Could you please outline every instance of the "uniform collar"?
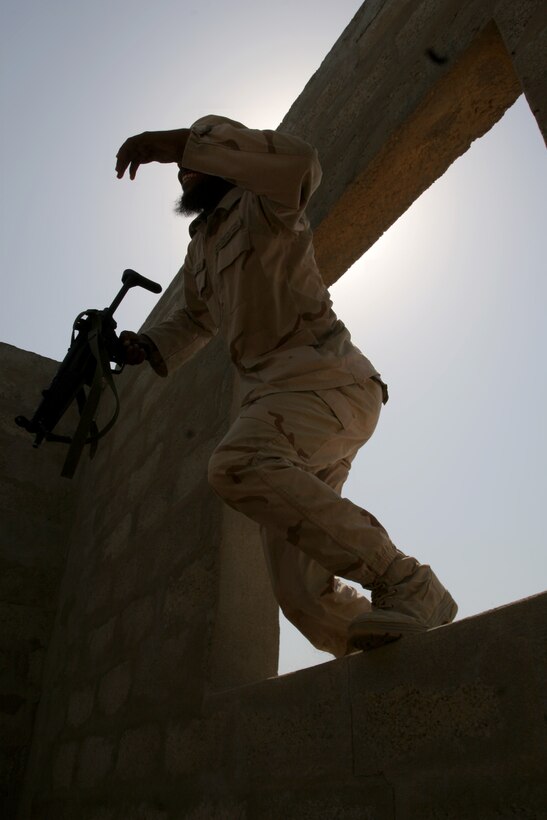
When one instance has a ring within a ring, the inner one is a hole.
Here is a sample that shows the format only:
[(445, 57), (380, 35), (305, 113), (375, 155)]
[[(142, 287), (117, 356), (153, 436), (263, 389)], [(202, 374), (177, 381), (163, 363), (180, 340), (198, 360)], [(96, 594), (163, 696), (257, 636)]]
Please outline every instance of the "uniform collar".
[(189, 226), (189, 234), (192, 239), (200, 227), (214, 221), (215, 216), (217, 216), (220, 210), (228, 212), (233, 206), (242, 196), (244, 192), (243, 188), (234, 187), (227, 192), (211, 213), (203, 212), (192, 221)]

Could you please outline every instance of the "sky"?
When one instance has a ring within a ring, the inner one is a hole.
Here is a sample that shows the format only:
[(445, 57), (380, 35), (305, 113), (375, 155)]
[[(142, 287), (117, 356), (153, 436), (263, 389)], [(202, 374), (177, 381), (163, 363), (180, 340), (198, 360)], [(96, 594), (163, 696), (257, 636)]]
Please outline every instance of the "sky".
[[(331, 290), (335, 311), (347, 323), (355, 342), (388, 381), (391, 395), (375, 434), (356, 458), (343, 494), (375, 513), (399, 548), (432, 565), (460, 605), (460, 619), (544, 590), (547, 571), (543, 509), (547, 497), (545, 408), (547, 404), (545, 234), (547, 165), (544, 142), (523, 96), (499, 123), (446, 171)], [(181, 188), (170, 166), (141, 167), (134, 183), (115, 179), (115, 153), (126, 137), (142, 131), (186, 127), (205, 113), (225, 114), (254, 127), (276, 127), (360, 6), (358, 0), (247, 1), (179, 0), (95, 0), (87, 5), (63, 0), (4, 0), (0, 22), (1, 188), (1, 263), (0, 340), (60, 360), (67, 350), (73, 318), (83, 309), (108, 305), (119, 288), (122, 270), (129, 267), (167, 286), (183, 260), (187, 240), (187, 221), (175, 216), (172, 208)], [(281, 618), (280, 673), (327, 661), (331, 657), (315, 649)], [(120, 327), (139, 328), (157, 297), (135, 288), (116, 314)]]

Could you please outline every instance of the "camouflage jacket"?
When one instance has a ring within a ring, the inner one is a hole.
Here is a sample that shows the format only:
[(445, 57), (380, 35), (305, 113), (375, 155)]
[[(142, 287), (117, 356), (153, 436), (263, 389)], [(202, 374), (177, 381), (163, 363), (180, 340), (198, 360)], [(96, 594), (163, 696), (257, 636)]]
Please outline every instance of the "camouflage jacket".
[(350, 333), (333, 312), (331, 301), (315, 261), (311, 230), (304, 211), (322, 176), (315, 149), (294, 136), (274, 131), (252, 130), (226, 118), (209, 115), (194, 123), (180, 164), (192, 170), (223, 177), (234, 185), (208, 217), (200, 216), (191, 223), (187, 256), (175, 282), (177, 307), (166, 320), (144, 330), (162, 356), (154, 367), (162, 376), (189, 359), (219, 331), (225, 337), (231, 358), (241, 376), (243, 404), (273, 392), (327, 389), (364, 381), (377, 372), (372, 365), (351, 342)]

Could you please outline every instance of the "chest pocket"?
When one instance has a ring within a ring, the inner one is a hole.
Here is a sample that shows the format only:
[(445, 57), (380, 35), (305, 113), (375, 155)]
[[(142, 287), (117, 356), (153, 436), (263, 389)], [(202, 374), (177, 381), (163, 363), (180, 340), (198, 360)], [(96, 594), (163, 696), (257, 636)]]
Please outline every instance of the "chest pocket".
[(220, 273), (230, 267), (239, 259), (239, 267), (242, 266), (248, 253), (251, 249), (251, 242), (249, 232), (247, 228), (243, 226), (242, 221), (237, 219), (223, 235), (216, 244), (215, 248), (217, 264), (217, 272)]
[(322, 399), (336, 417), (344, 429), (348, 429), (354, 421), (354, 414), (350, 403), (340, 390), (334, 389), (322, 389), (315, 392), (318, 397)]

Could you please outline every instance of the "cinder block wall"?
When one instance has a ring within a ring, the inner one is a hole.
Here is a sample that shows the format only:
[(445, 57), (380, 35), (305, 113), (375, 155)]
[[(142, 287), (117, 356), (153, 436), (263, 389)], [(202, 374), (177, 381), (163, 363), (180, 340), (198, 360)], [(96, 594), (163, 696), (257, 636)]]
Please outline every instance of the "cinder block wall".
[(16, 415), (32, 415), (41, 397), (41, 390), (48, 385), (57, 367), (55, 362), (0, 342), (0, 805), (4, 817), (14, 817), (27, 758), (36, 708), (40, 695), (44, 660), (50, 638), (66, 555), (69, 529), (74, 506), (76, 486), (59, 477), (64, 452), (54, 446), (44, 446), (40, 451), (31, 448), (32, 437), (13, 423)]
[[(147, 794), (164, 769), (165, 744), (174, 724), (180, 727), (198, 718), (207, 692), (277, 674), (278, 614), (267, 580), (256, 527), (234, 521), (207, 485), (207, 464), (211, 452), (228, 427), (234, 396), (234, 378), (221, 338), (217, 339), (193, 362), (167, 379), (158, 378), (147, 365), (128, 369), (117, 379), (122, 409), (114, 430), (103, 440), (93, 461), (83, 459), (78, 469), (78, 495), (56, 621), (46, 665), (44, 684), (21, 811), (23, 817), (81, 818), (86, 806), (114, 792), (128, 800)], [(165, 293), (149, 321), (160, 318), (178, 297), (174, 285)], [(237, 618), (222, 617), (225, 611), (237, 612)], [(259, 652), (247, 651), (260, 642)]]

